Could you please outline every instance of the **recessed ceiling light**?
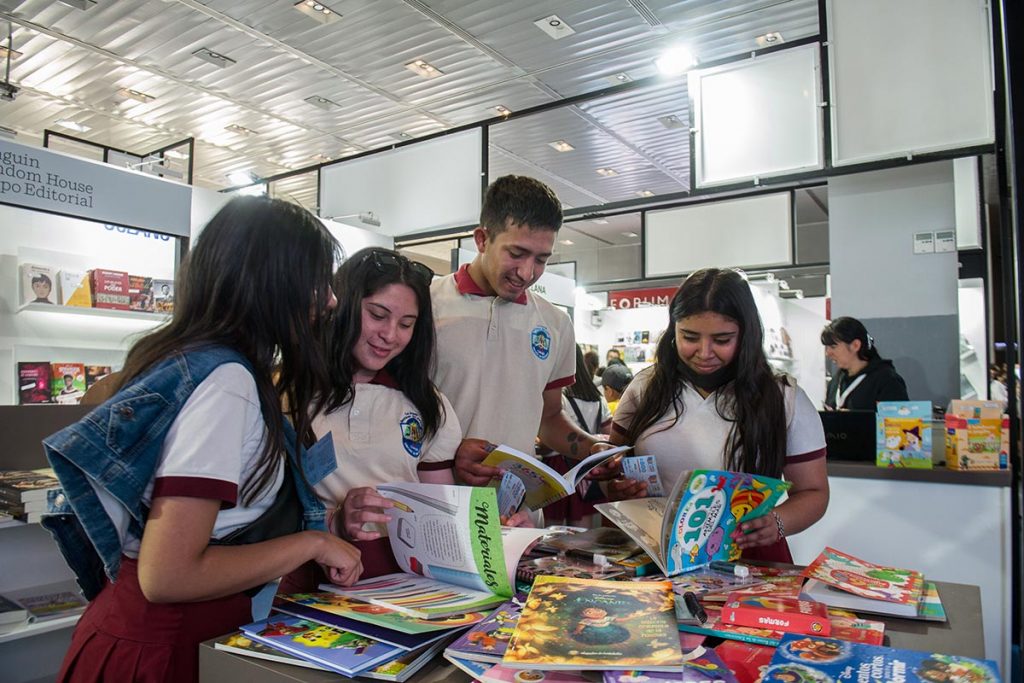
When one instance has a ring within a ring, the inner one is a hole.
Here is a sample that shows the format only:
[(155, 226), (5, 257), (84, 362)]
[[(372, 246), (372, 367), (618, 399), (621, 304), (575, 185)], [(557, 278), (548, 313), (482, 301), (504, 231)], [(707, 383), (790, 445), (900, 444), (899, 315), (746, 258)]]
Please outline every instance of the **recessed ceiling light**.
[(292, 6), (307, 16), (323, 24), (328, 24), (340, 19), (342, 15), (336, 12), (321, 2), (314, 0), (301, 0)]
[(229, 124), (231, 125), (225, 126), (225, 130), (238, 134), (246, 136), (258, 135), (257, 131), (247, 128), (237, 124)]
[(331, 110), (340, 107), (339, 104), (331, 100), (320, 96), (314, 95), (304, 99), (305, 102), (312, 105), (325, 110)]
[(645, 190), (640, 190), (635, 193), (641, 197), (651, 197), (655, 196), (655, 193), (649, 190), (643, 189)]
[(667, 129), (675, 129), (682, 128), (687, 126), (678, 116), (673, 114), (674, 115), (669, 115), (658, 117), (658, 121)]
[(559, 243), (563, 245), (570, 246), (574, 244), (575, 243), (571, 240), (567, 239), (562, 239), (564, 240), (559, 240)]
[(405, 68), (424, 78), (434, 78), (443, 75), (443, 71), (421, 59), (417, 59), (412, 62), (405, 64)]
[(630, 82), (634, 79), (625, 72), (620, 72), (606, 77), (607, 80), (614, 84), (618, 84)]
[(668, 76), (677, 75), (685, 72), (696, 65), (696, 60), (690, 51), (686, 48), (682, 46), (675, 46), (665, 50), (654, 62), (661, 74)]
[(780, 44), (785, 42), (781, 33), (777, 32), (770, 32), (763, 35), (758, 36), (754, 39), (757, 46), (761, 48)]
[(534, 25), (538, 27), (553, 39), (558, 40), (575, 33), (574, 29), (556, 15), (550, 15), (550, 16), (534, 21)]
[(225, 68), (236, 63), (236, 60), (204, 47), (202, 47), (191, 53), (194, 56), (220, 68)]
[(511, 115), (512, 111), (503, 105), (498, 105), (494, 107), (499, 116), (507, 117)]
[(90, 127), (71, 120), (62, 119), (56, 121), (55, 124), (62, 127), (82, 133), (87, 132), (92, 129)]
[(155, 97), (137, 90), (126, 88), (122, 88), (117, 91), (117, 95), (121, 98), (127, 100), (129, 99), (144, 103), (147, 103), (156, 99)]
[(411, 140), (412, 136), (408, 133), (399, 131), (391, 134), (391, 138), (392, 137), (398, 140), (403, 141)]
[(624, 237), (630, 238), (634, 238), (639, 236), (638, 233), (631, 231), (625, 231), (620, 234)]
[(595, 170), (597, 174), (603, 177), (613, 177), (618, 175), (618, 172), (613, 169), (609, 168), (599, 168)]
[(188, 158), (188, 154), (177, 150), (167, 150), (163, 152), (164, 157), (173, 159), (182, 160)]
[(227, 176), (228, 180), (234, 185), (238, 186), (249, 185), (257, 182), (258, 178), (252, 171), (247, 170), (245, 171), (236, 171), (228, 173)]
[(6, 47), (0, 47), (0, 59), (6, 59), (9, 54), (12, 61), (24, 56), (22, 52), (15, 50), (11, 50)]
[(571, 151), (576, 148), (565, 140), (556, 140), (547, 144), (559, 152), (567, 152)]

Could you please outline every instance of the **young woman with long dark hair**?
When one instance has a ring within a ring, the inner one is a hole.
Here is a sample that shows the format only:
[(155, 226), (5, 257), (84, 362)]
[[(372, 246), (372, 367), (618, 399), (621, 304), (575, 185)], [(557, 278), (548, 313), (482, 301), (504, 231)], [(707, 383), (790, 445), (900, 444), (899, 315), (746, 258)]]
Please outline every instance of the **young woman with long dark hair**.
[(825, 347), (827, 357), (835, 363), (837, 370), (826, 391), (825, 409), (875, 410), (877, 401), (908, 401), (908, 393), (904, 380), (896, 371), (892, 361), (881, 357), (871, 336), (861, 321), (851, 317), (839, 317), (824, 328), (821, 334), (821, 342)]
[[(324, 513), (303, 505), (314, 498), (306, 486), (303, 444), (308, 444), (315, 399), (329, 385), (324, 350), (326, 313), (336, 304), (329, 282), (337, 245), (317, 219), (299, 207), (277, 200), (246, 197), (230, 200), (208, 224), (181, 265), (172, 320), (132, 345), (113, 395), (81, 421), (43, 441), (73, 510), (47, 521), (91, 602), (75, 631), (58, 680), (65, 681), (125, 680), (190, 681), (198, 679), (198, 643), (252, 621), (252, 593), (310, 559), (319, 562), (333, 582), (351, 584), (361, 572), (358, 550), (315, 526)], [(281, 412), (282, 398), (291, 407), (289, 424)]]
[[(807, 529), (823, 515), (829, 501), (823, 428), (814, 406), (792, 378), (774, 374), (763, 351), (763, 328), (749, 285), (738, 270), (703, 269), (685, 279), (669, 305), (669, 325), (658, 344), (655, 365), (637, 374), (626, 390), (613, 419), (612, 444), (634, 444), (637, 454), (657, 456), (660, 475), (670, 489), (684, 470), (703, 468), (722, 469), (784, 478), (793, 484), (787, 500), (770, 514), (744, 523), (736, 538), (746, 557), (791, 561), (783, 536)], [(645, 482), (618, 480), (609, 483), (610, 498), (633, 498), (645, 495)]]

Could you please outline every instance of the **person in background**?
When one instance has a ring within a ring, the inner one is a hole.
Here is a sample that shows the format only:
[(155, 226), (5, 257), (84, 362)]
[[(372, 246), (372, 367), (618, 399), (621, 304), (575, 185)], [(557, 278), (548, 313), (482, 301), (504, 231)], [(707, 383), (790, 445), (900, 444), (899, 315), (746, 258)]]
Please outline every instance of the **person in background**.
[(878, 401), (908, 401), (908, 392), (903, 378), (897, 373), (892, 362), (880, 356), (873, 339), (859, 320), (851, 317), (839, 317), (824, 328), (821, 334), (821, 342), (825, 347), (827, 356), (836, 366), (838, 370), (828, 385), (824, 405), (826, 410), (875, 410)]
[(583, 356), (583, 360), (585, 365), (591, 382), (596, 386), (600, 386), (600, 374), (603, 373), (603, 367), (600, 366), (599, 356), (596, 351), (592, 350), (587, 352)]
[(562, 389), (575, 381), (576, 348), (572, 323), (568, 315), (528, 289), (542, 276), (562, 222), (561, 204), (551, 189), (533, 178), (509, 175), (496, 179), (485, 192), (479, 226), (472, 233), (478, 252), (472, 263), (433, 283), (431, 290), (438, 340), (437, 367), (432, 379), (451, 401), (464, 433), (456, 457), (456, 479), (470, 485), (485, 485), (501, 471), (480, 464), (495, 444), (503, 443), (532, 455), (537, 436), (545, 446), (574, 459), (582, 458), (597, 439), (581, 430), (562, 410)]
[[(338, 245), (319, 221), (304, 209), (282, 200), (240, 196), (227, 203), (206, 226), (183, 262), (178, 302), (171, 321), (137, 341), (129, 351), (113, 396), (77, 423), (44, 440), (44, 447), (73, 508), (47, 521), (91, 602), (75, 628), (58, 681), (196, 681), (200, 643), (254, 620), (252, 594), (309, 560), (319, 562), (330, 581), (349, 586), (362, 573), (358, 549), (322, 529), (323, 509), (293, 466), (312, 472), (301, 446), (308, 443), (316, 397), (330, 387), (324, 350), (327, 312), (337, 304), (329, 283)], [(282, 395), (290, 407), (288, 423), (281, 409)]]
[(602, 384), (604, 395), (611, 414), (615, 414), (617, 407), (627, 387), (633, 378), (633, 374), (625, 364), (614, 359), (610, 363), (602, 377)]
[[(655, 363), (639, 373), (626, 390), (612, 421), (612, 444), (635, 444), (636, 453), (656, 456), (661, 477), (668, 491), (685, 471), (700, 468), (719, 469), (784, 478), (792, 484), (787, 500), (767, 515), (744, 522), (734, 536), (745, 558), (792, 562), (784, 535), (798, 533), (818, 521), (826, 510), (829, 494), (822, 423), (812, 403), (791, 377), (774, 375), (763, 350), (763, 327), (746, 277), (736, 270), (703, 269), (688, 276), (670, 302), (668, 327), (658, 343)], [(646, 496), (646, 482), (622, 479), (608, 483), (609, 499), (634, 498)]]
[(992, 363), (989, 368), (990, 383), (989, 388), (989, 399), (1006, 402), (1008, 399), (1007, 387), (1006, 364), (998, 364)]

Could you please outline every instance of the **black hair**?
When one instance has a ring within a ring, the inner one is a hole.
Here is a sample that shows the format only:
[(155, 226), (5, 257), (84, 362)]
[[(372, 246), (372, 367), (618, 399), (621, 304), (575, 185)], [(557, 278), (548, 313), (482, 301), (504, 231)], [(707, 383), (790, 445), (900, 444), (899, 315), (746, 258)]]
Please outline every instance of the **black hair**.
[(579, 344), (576, 344), (576, 365), (575, 380), (573, 384), (566, 387), (562, 392), (567, 396), (586, 401), (600, 401), (600, 393), (595, 385), (583, 352)]
[(352, 400), (354, 394), (353, 379), (357, 369), (352, 353), (361, 334), (363, 299), (392, 284), (404, 284), (412, 290), (416, 298), (419, 311), (410, 341), (403, 351), (390, 361), (385, 368), (405, 396), (415, 405), (424, 423), (424, 439), (431, 437), (440, 427), (444, 414), (440, 393), (430, 379), (435, 360), (435, 332), (430, 293), (430, 276), (414, 269), (408, 259), (394, 251), (373, 247), (358, 251), (337, 269), (334, 278), (334, 289), (339, 301), (331, 327), (329, 346), (331, 389), (325, 403), (325, 410), (335, 410)]
[(869, 335), (863, 323), (852, 317), (844, 316), (835, 319), (822, 330), (820, 339), (823, 346), (831, 346), (839, 342), (849, 344), (858, 339), (862, 343), (857, 353), (859, 359), (870, 362), (879, 359), (880, 355), (874, 343), (874, 339)]
[(31, 285), (35, 286), (34, 285), (38, 283), (43, 283), (52, 289), (52, 282), (51, 278), (47, 275), (43, 273), (37, 273), (31, 277)]
[(662, 429), (668, 429), (682, 418), (683, 410), (682, 392), (687, 371), (676, 350), (676, 323), (686, 318), (706, 312), (713, 312), (735, 321), (739, 328), (738, 348), (732, 363), (735, 368), (735, 380), (715, 394), (716, 408), (722, 418), (732, 423), (723, 454), (724, 465), (728, 470), (779, 477), (784, 466), (786, 454), (786, 422), (782, 378), (776, 376), (769, 365), (763, 349), (763, 328), (750, 287), (743, 275), (737, 270), (710, 268), (696, 271), (684, 280), (669, 305), (669, 324), (658, 343), (655, 364), (625, 437), (625, 443), (636, 443), (640, 436), (673, 409), (676, 419)]
[(543, 230), (558, 231), (562, 224), (562, 211), (561, 204), (552, 189), (540, 181), (526, 176), (507, 175), (498, 178), (487, 188), (482, 205), (479, 224), (488, 231), (488, 239), (492, 239), (507, 228), (507, 222), (510, 218), (513, 223), (526, 226), (533, 230)]
[(583, 354), (584, 363), (592, 380), (600, 366), (599, 354), (595, 350), (590, 350)]
[(315, 216), (295, 204), (264, 197), (236, 197), (223, 206), (202, 231), (179, 269), (174, 310), (171, 321), (136, 342), (128, 352), (121, 380), (122, 385), (173, 353), (200, 346), (214, 344), (230, 347), (241, 353), (252, 365), (267, 436), (255, 469), (242, 487), (243, 501), (249, 503), (275, 479), (279, 462), (285, 457), (282, 409), (284, 405), (301, 441), (308, 444), (312, 436), (310, 421), (318, 398), (330, 387), (326, 355), (326, 310), (331, 297), (330, 278), (338, 252), (337, 243)]

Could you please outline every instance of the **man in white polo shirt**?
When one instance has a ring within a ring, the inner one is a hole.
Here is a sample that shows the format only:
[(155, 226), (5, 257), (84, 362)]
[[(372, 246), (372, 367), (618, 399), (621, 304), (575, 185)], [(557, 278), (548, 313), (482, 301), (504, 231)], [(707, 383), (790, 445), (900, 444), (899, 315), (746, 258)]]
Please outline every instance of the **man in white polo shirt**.
[(544, 445), (569, 457), (586, 457), (595, 438), (581, 431), (562, 411), (561, 389), (575, 381), (575, 338), (569, 315), (528, 290), (543, 273), (562, 222), (561, 204), (551, 189), (533, 178), (508, 175), (494, 181), (487, 189), (474, 239), (479, 252), (474, 261), (453, 274), (434, 281), (431, 291), (438, 344), (434, 381), (454, 407), (464, 434), (455, 459), (456, 478), (469, 485), (484, 485), (500, 471), (480, 464), (493, 444), (505, 443), (526, 453), (534, 453), (534, 439), (539, 435)]

